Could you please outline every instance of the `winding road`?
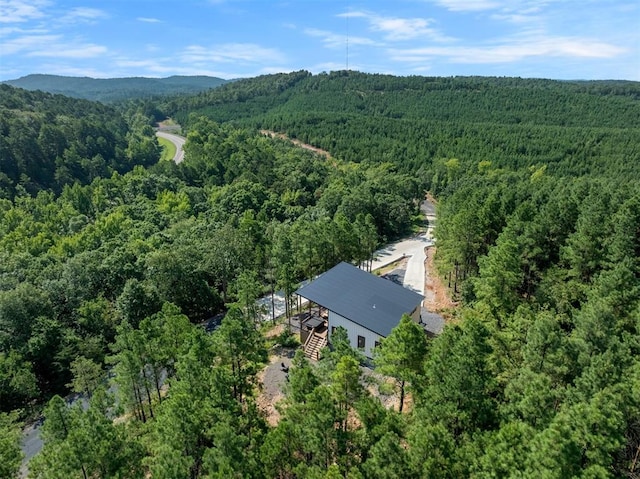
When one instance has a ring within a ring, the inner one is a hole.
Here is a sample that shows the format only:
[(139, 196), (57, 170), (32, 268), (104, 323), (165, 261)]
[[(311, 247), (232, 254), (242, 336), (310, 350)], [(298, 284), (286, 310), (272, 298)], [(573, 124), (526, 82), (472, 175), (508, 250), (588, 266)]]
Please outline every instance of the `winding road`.
[(173, 159), (173, 161), (177, 164), (181, 163), (184, 159), (184, 150), (183, 148), (186, 141), (186, 138), (175, 134), (160, 130), (156, 132), (156, 136), (163, 138), (171, 142), (175, 145), (176, 149), (176, 153)]

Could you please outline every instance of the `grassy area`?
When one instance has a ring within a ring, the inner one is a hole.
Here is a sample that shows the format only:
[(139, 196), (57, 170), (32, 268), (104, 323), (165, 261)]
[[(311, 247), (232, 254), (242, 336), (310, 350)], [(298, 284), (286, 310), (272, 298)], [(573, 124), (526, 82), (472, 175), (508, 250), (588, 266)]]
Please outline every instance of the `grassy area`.
[(174, 144), (168, 140), (164, 138), (158, 137), (157, 139), (162, 149), (161, 161), (167, 160), (172, 161), (176, 153), (176, 148)]

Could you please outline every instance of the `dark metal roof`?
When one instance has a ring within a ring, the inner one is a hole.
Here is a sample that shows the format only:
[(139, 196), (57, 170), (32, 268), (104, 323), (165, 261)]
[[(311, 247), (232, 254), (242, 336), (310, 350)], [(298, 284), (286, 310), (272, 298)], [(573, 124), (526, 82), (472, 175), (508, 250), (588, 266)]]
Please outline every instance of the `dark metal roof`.
[(326, 272), (310, 283), (298, 289), (297, 294), (338, 314), (384, 337), (388, 336), (393, 328), (398, 324), (402, 315), (410, 313), (419, 305), (423, 298), (420, 294), (416, 293), (390, 281), (376, 276), (362, 270), (350, 264), (342, 262)]

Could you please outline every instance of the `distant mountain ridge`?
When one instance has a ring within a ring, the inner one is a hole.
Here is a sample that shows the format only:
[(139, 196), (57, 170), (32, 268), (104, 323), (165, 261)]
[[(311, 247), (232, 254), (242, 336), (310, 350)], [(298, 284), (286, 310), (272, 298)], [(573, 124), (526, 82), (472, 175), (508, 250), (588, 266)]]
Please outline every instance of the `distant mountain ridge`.
[(215, 88), (230, 81), (219, 78), (206, 76), (172, 76), (165, 78), (134, 77), (122, 78), (98, 79), (87, 77), (76, 77), (42, 74), (32, 74), (17, 79), (1, 82), (12, 86), (30, 90), (39, 90), (50, 93), (61, 94), (72, 97), (109, 103), (123, 100), (180, 94), (193, 94)]

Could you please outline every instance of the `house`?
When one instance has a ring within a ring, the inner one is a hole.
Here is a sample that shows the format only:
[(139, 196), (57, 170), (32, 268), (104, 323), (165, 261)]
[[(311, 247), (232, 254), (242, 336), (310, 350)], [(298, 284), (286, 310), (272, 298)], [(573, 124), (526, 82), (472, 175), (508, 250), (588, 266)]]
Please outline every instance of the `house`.
[(343, 326), (347, 331), (351, 345), (361, 350), (367, 357), (371, 358), (375, 347), (381, 339), (387, 337), (400, 320), (403, 314), (409, 314), (416, 322), (420, 322), (422, 296), (393, 282), (368, 273), (350, 264), (343, 262), (321, 275), (313, 281), (297, 290), (296, 294), (318, 305), (319, 315), (308, 314), (301, 323), (301, 340), (305, 346), (305, 354), (313, 359), (317, 359), (318, 351), (331, 340), (331, 335), (337, 327)]

